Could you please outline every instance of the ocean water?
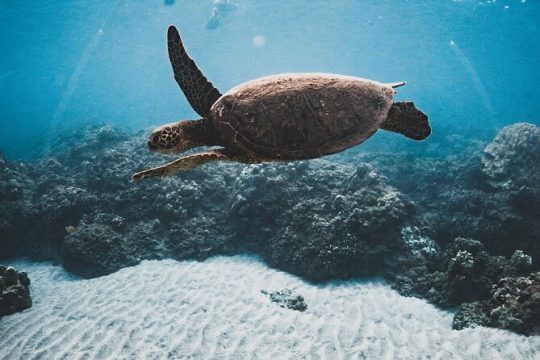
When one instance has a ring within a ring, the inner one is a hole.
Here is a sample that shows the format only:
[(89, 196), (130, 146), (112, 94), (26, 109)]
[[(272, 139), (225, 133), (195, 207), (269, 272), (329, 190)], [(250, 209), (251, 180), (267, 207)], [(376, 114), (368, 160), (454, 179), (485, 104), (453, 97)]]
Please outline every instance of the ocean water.
[[(241, 0), (231, 1), (237, 7), (217, 6), (217, 16), (212, 1), (51, 1), (23, 1), (5, 0), (0, 3), (0, 92), (0, 143), (6, 155), (17, 158), (33, 158), (47, 147), (61, 129), (95, 123), (113, 124), (134, 130), (145, 129), (176, 120), (198, 118), (172, 78), (166, 47), (166, 28), (172, 23), (179, 27), (188, 50), (205, 74), (223, 93), (237, 84), (262, 76), (286, 72), (327, 72), (357, 76), (385, 82), (408, 81), (407, 86), (399, 89), (398, 100), (412, 100), (429, 115), (437, 137), (450, 133), (490, 136), (504, 125), (520, 121), (539, 123), (540, 104), (537, 86), (540, 82), (540, 38), (539, 33), (540, 3), (528, 0), (470, 1), (344, 1), (255, 1)], [(381, 132), (371, 142), (392, 140)], [(410, 148), (422, 146), (411, 142)]]
[[(8, 287), (0, 271), (0, 359), (539, 359), (540, 220), (540, 2), (536, 0), (401, 0), (287, 0), (101, 0), (27, 1), (0, 0), (0, 263), (28, 273), (33, 307), (3, 317)], [(130, 175), (174, 158), (148, 153), (145, 142), (153, 128), (175, 121), (199, 118), (175, 82), (167, 52), (167, 27), (176, 25), (188, 51), (205, 75), (222, 93), (245, 81), (278, 73), (323, 72), (367, 78), (386, 83), (406, 81), (406, 86), (397, 88), (396, 101), (412, 101), (428, 115), (433, 134), (423, 142), (380, 130), (363, 144), (323, 160), (255, 165), (214, 163), (169, 178), (135, 182)], [(273, 303), (261, 290), (276, 291), (287, 288), (305, 299), (308, 309), (302, 312)], [(467, 321), (485, 321), (457, 331), (452, 329), (462, 312)], [(481, 320), (465, 311), (482, 304)]]

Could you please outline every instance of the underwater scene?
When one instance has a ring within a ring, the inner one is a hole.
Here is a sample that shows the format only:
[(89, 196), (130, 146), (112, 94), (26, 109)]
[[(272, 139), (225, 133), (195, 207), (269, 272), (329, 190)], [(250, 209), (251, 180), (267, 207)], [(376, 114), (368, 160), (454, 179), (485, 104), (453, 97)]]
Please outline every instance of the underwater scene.
[(532, 0), (443, 0), (439, 1), (357, 0), (165, 0), (25, 1), (1, 0), (0, 9), (0, 359), (540, 359), (540, 12), (540, 2)]

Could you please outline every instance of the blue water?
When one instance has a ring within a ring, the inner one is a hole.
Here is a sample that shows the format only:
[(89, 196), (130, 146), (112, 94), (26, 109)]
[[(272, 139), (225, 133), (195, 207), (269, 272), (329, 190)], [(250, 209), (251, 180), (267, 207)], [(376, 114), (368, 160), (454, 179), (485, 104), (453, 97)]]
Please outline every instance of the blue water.
[[(493, 132), (506, 124), (523, 121), (539, 124), (540, 100), (537, 87), (540, 82), (540, 2), (528, 0), (486, 1), (357, 1), (293, 1), (233, 0), (234, 6), (214, 5), (211, 0), (96, 1), (73, 1), (1, 0), (0, 8), (0, 149), (12, 158), (33, 158), (41, 155), (62, 129), (97, 123), (113, 124), (136, 131), (180, 119), (197, 118), (173, 79), (166, 48), (166, 29), (170, 23), (179, 27), (188, 50), (209, 79), (223, 92), (240, 83), (261, 76), (284, 72), (332, 72), (369, 78), (385, 82), (407, 80), (407, 86), (399, 89), (398, 99), (411, 99), (429, 115), (434, 131), (433, 139), (452, 133), (478, 134)], [(370, 140), (372, 148), (390, 135), (381, 133)]]

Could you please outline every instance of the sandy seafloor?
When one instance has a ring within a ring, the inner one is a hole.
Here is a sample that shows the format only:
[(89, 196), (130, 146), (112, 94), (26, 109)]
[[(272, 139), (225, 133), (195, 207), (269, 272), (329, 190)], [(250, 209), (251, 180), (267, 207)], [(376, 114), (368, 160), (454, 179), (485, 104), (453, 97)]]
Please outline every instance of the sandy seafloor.
[[(423, 300), (401, 296), (381, 280), (334, 282), (321, 285), (313, 285), (289, 274), (272, 269), (256, 258), (248, 256), (213, 257), (205, 262), (189, 261), (179, 262), (170, 260), (148, 261), (107, 276), (88, 280), (80, 279), (49, 263), (35, 263), (24, 260), (13, 260), (9, 264), (29, 273), (34, 304), (32, 309), (0, 319), (0, 359), (164, 359), (169, 358), (210, 359), (437, 359), (540, 359), (540, 337), (527, 337), (496, 329), (480, 328), (451, 331), (452, 313), (437, 309)], [(288, 287), (305, 297), (309, 309), (303, 312), (280, 308), (259, 290), (277, 290)]]

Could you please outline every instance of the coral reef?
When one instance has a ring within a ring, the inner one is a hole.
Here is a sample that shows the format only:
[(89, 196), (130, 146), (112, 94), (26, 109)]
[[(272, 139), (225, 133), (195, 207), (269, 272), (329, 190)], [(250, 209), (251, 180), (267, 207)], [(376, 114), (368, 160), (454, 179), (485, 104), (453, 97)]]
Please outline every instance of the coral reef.
[(461, 330), (468, 327), (485, 326), (485, 327), (489, 326), (489, 318), (485, 311), (481, 302), (478, 301), (470, 303), (464, 303), (460, 306), (459, 310), (455, 315), (452, 322), (452, 328), (455, 330)]
[(28, 223), (34, 214), (34, 210), (32, 202), (32, 195), (34, 188), (34, 183), (27, 175), (29, 168), (28, 164), (22, 163), (15, 164), (6, 161), (0, 152), (0, 257), (5, 258), (18, 256), (24, 253), (27, 249), (27, 245), (26, 240), (31, 237), (33, 232)]
[[(531, 334), (530, 326), (506, 326), (504, 321), (498, 322), (489, 318), (485, 303), (491, 296), (492, 288), (501, 278), (522, 276), (539, 269), (540, 243), (535, 240), (540, 238), (540, 171), (540, 128), (531, 124), (518, 123), (503, 128), (490, 144), (472, 143), (458, 153), (442, 157), (425, 157), (408, 154), (362, 154), (357, 156), (358, 161), (368, 161), (382, 174), (386, 176), (388, 182), (415, 201), (416, 215), (402, 230), (403, 241), (409, 250), (398, 259), (400, 272), (396, 271), (386, 274), (395, 289), (406, 295), (422, 297), (440, 306), (447, 307), (463, 305), (454, 322), (462, 327), (469, 323), (506, 328), (520, 333)], [(540, 321), (538, 317), (534, 321), (537, 327)], [(523, 308), (516, 308), (517, 314)]]
[(506, 329), (527, 335), (540, 335), (540, 272), (535, 272), (526, 277), (506, 277), (501, 279), (493, 286), (489, 299), (479, 302), (468, 303), (462, 304), (458, 312), (455, 317), (452, 325), (454, 329), (461, 329), (466, 327), (483, 326), (488, 326)]
[(71, 233), (67, 235), (62, 245), (62, 262), (65, 268), (75, 274), (86, 277), (95, 277), (111, 273), (123, 267), (139, 263), (141, 259), (137, 256), (141, 253), (136, 247), (141, 243), (135, 242), (129, 246), (123, 241), (124, 237), (110, 226), (101, 224), (83, 224)]
[[(85, 277), (101, 276), (146, 259), (203, 259), (216, 254), (228, 255), (248, 251), (259, 253), (270, 265), (314, 281), (365, 276), (384, 276), (402, 294), (424, 298), (442, 307), (463, 306), (455, 321), (461, 324), (483, 323), (528, 333), (531, 326), (507, 326), (492, 319), (491, 313), (483, 312), (492, 294), (492, 288), (500, 279), (521, 277), (539, 270), (540, 239), (540, 150), (540, 128), (522, 123), (505, 127), (489, 145), (455, 139), (454, 153), (443, 156), (368, 152), (353, 156), (342, 154), (326, 159), (288, 163), (250, 165), (219, 163), (205, 166), (170, 178), (133, 183), (131, 173), (172, 159), (150, 153), (145, 148), (145, 133), (131, 135), (108, 126), (92, 127), (61, 137), (62, 141), (53, 145), (52, 155), (37, 163), (10, 162), (0, 157), (0, 257), (27, 256), (58, 261), (70, 271)], [(526, 308), (512, 307), (512, 314)], [(524, 316), (512, 315), (526, 324)]]
[(281, 290), (273, 292), (269, 292), (266, 290), (261, 290), (261, 292), (269, 297), (272, 302), (277, 303), (280, 307), (303, 312), (307, 309), (307, 305), (303, 297), (304, 296), (294, 294), (290, 289), (285, 288)]
[[(486, 146), (482, 159), (483, 167), (482, 171), (488, 177), (488, 181), (490, 185), (497, 189), (516, 191), (526, 191), (532, 194), (538, 195), (538, 185), (540, 182), (540, 166), (539, 162), (540, 154), (540, 128), (532, 124), (524, 123), (516, 123), (502, 129), (491, 143)], [(538, 201), (538, 197), (534, 200)]]
[(485, 251), (483, 245), (480, 241), (458, 237), (454, 241), (444, 246), (435, 256), (431, 253), (427, 256), (422, 258), (402, 259), (403, 272), (388, 275), (392, 280), (394, 288), (404, 295), (426, 298), (431, 302), (443, 307), (451, 307), (459, 305), (464, 302), (479, 300), (488, 298), (492, 287), (501, 277), (527, 274), (532, 265), (526, 261), (530, 258), (521, 251), (516, 251), (512, 258), (508, 259), (502, 256), (492, 256)]
[(540, 238), (540, 153), (540, 128), (531, 124), (518, 123), (503, 128), (493, 141), (487, 145), (477, 142), (473, 142), (458, 153), (442, 157), (425, 157), (402, 153), (393, 154), (385, 153), (377, 153), (358, 155), (358, 161), (366, 161), (373, 165), (379, 173), (387, 177), (389, 183), (415, 201), (417, 217), (410, 224), (420, 229), (423, 235), (435, 240), (438, 244), (443, 245), (451, 242), (458, 237), (466, 237), (481, 241), (489, 254), (509, 257), (517, 250), (522, 250), (532, 257), (533, 266), (538, 268), (540, 264), (534, 264), (540, 257), (540, 242), (531, 240)]
[(246, 244), (253, 250), (262, 254), (269, 264), (316, 281), (338, 278), (346, 278), (379, 274), (392, 262), (391, 258), (397, 256), (402, 249), (399, 233), (400, 226), (413, 211), (411, 202), (392, 187), (368, 164), (345, 165), (335, 164), (322, 160), (285, 164), (251, 166), (242, 170), (235, 183), (235, 191), (231, 221), (237, 229), (242, 229)]
[(0, 265), (0, 317), (18, 312), (31, 307), (32, 303), (29, 290), (30, 280), (25, 272), (19, 272), (13, 268)]
[[(22, 245), (15, 246), (11, 254), (58, 260), (72, 273), (88, 277), (101, 276), (146, 259), (172, 258), (177, 259), (203, 259), (216, 254), (233, 254), (245, 249), (259, 253), (272, 265), (317, 280), (378, 274), (402, 247), (399, 234), (400, 226), (413, 210), (410, 201), (392, 187), (368, 164), (344, 165), (322, 160), (306, 162), (246, 166), (234, 164), (214, 164), (169, 179), (135, 182), (129, 180), (132, 173), (164, 158), (147, 152), (142, 135), (130, 136), (108, 126), (85, 129), (80, 133), (64, 137), (64, 143), (56, 144), (55, 156), (36, 164), (9, 164), (9, 166), (29, 168), (23, 175), (15, 174), (31, 184), (26, 188), (28, 201), (16, 203), (23, 210), (11, 217), (2, 233), (12, 234)], [(20, 238), (6, 226), (25, 229)], [(4, 239), (1, 244), (7, 247), (12, 239)], [(9, 184), (13, 177), (1, 183)]]

